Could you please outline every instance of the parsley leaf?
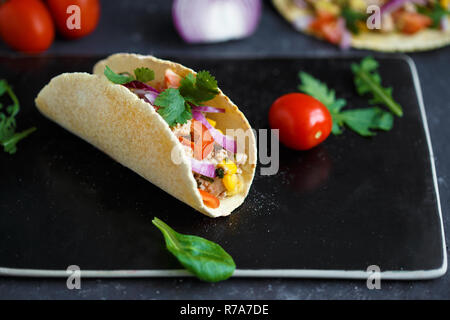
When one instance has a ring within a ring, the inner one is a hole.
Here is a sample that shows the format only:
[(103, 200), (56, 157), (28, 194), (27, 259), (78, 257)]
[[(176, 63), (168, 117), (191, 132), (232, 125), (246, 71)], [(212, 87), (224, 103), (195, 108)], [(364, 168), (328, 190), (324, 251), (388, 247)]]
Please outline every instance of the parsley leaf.
[(162, 92), (156, 99), (154, 104), (159, 107), (157, 112), (162, 116), (169, 126), (173, 126), (177, 123), (183, 124), (193, 117), (190, 108), (190, 107), (183, 97), (178, 89), (170, 88)]
[[(0, 97), (7, 93), (9, 96), (13, 104), (9, 105), (6, 109), (6, 113), (0, 112), (0, 143), (3, 147), (4, 151), (10, 154), (14, 154), (17, 150), (17, 143), (29, 135), (36, 130), (35, 126), (24, 131), (19, 133), (15, 133), (16, 127), (16, 121), (15, 117), (20, 110), (20, 105), (18, 100), (10, 85), (8, 84), (6, 80), (2, 79), (0, 82)], [(0, 110), (3, 108), (3, 104), (0, 103)]]
[(155, 75), (154, 71), (150, 69), (145, 67), (140, 67), (142, 68), (136, 68), (134, 71), (135, 76), (137, 81), (146, 82), (148, 82), (154, 80), (155, 76)]
[(378, 62), (371, 57), (367, 57), (362, 60), (360, 64), (354, 63), (352, 64), (351, 68), (354, 74), (354, 81), (358, 94), (363, 95), (368, 93), (372, 93), (372, 99), (368, 102), (374, 105), (380, 103), (386, 105), (392, 113), (400, 117), (403, 115), (402, 107), (392, 98), (392, 88), (385, 88), (381, 86), (381, 77), (377, 72)]
[(128, 75), (126, 75), (118, 74), (113, 71), (107, 66), (106, 66), (104, 71), (104, 75), (112, 82), (116, 84), (125, 84), (135, 80), (132, 76)]
[(212, 99), (219, 93), (216, 79), (207, 71), (199, 71), (196, 77), (191, 74), (187, 75), (185, 78), (181, 80), (179, 89), (181, 94), (185, 99), (187, 101), (197, 105)]
[(330, 112), (333, 121), (332, 132), (334, 135), (338, 135), (342, 133), (342, 128), (344, 125), (362, 136), (372, 136), (376, 134), (371, 130), (377, 129), (387, 131), (393, 128), (393, 118), (392, 114), (377, 107), (346, 110), (342, 111), (346, 104), (347, 103), (345, 99), (336, 99), (334, 90), (328, 88), (326, 84), (321, 82), (312, 76), (304, 72), (300, 72), (299, 75), (301, 82), (298, 88), (305, 93), (314, 97), (325, 105)]

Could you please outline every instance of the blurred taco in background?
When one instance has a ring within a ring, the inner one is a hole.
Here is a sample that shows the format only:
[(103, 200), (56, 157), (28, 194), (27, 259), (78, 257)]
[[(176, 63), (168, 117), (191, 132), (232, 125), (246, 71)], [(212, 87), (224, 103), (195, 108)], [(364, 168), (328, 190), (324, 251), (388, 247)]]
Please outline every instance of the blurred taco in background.
[[(256, 156), (255, 137), (245, 116), (220, 90), (214, 77), (207, 71), (196, 72), (179, 64), (149, 56), (130, 54), (115, 54), (96, 64), (92, 73), (65, 73), (54, 78), (41, 91), (36, 99), (36, 105), (43, 114), (63, 127), (92, 144), (119, 162), (178, 199), (210, 217), (227, 216), (243, 202), (251, 186), (255, 170)], [(244, 134), (244, 140), (234, 134)]]
[[(272, 0), (275, 6), (285, 19), (292, 23), (297, 30), (317, 37), (339, 46), (344, 49), (350, 47), (373, 50), (391, 52), (397, 51), (406, 52), (430, 50), (450, 44), (450, 0)], [(367, 20), (377, 11), (367, 10), (370, 6), (378, 6), (380, 15), (379, 28), (367, 28)]]

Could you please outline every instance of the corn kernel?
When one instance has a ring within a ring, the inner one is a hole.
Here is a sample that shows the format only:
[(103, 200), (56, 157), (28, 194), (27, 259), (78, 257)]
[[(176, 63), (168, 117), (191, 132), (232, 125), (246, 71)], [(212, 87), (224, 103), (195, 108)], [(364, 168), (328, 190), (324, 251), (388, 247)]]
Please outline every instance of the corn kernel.
[(450, 0), (441, 0), (440, 3), (441, 1), (441, 6), (445, 9), (449, 9), (450, 5)]
[(225, 174), (234, 174), (237, 172), (237, 168), (236, 164), (232, 161), (228, 159), (225, 160), (223, 160), (220, 164), (219, 162), (218, 167), (223, 168), (225, 172)]
[(350, 4), (351, 9), (362, 12), (365, 12), (366, 10), (367, 5), (365, 1), (361, 0), (350, 0), (349, 4)]
[(215, 121), (211, 119), (207, 118), (206, 120), (211, 124), (211, 126), (215, 128), (216, 124), (216, 121)]
[(239, 183), (239, 179), (237, 178), (236, 174), (226, 174), (222, 180), (223, 183), (228, 193), (228, 194), (232, 194), (235, 192), (237, 184)]
[(320, 11), (324, 12), (337, 16), (340, 14), (340, 7), (337, 5), (326, 0), (320, 0), (316, 2), (314, 2), (314, 4), (316, 11)]

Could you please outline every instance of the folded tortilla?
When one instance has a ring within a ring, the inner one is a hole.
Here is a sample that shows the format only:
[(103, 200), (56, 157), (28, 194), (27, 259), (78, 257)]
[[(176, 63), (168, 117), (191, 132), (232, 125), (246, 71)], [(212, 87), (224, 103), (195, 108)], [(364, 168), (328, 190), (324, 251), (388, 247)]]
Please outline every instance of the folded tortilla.
[[(355, 48), (387, 52), (410, 52), (430, 50), (446, 46), (450, 43), (450, 30), (446, 31), (430, 29), (426, 29), (412, 35), (408, 35), (396, 32), (387, 33), (375, 32), (362, 32), (357, 35), (352, 35), (351, 46)], [(294, 2), (294, 0), (272, 0), (274, 5), (283, 17), (289, 22), (293, 24), (301, 17), (310, 14), (307, 10), (299, 8)], [(301, 32), (312, 35), (312, 33), (305, 31)]]
[[(192, 172), (189, 158), (185, 155), (181, 145), (163, 118), (156, 112), (154, 108), (122, 85), (113, 84), (102, 74), (106, 65), (118, 72), (130, 72), (139, 67), (147, 67), (155, 71), (155, 79), (150, 84), (156, 86), (164, 81), (165, 70), (169, 68), (183, 77), (194, 71), (179, 64), (149, 56), (130, 54), (115, 54), (97, 63), (94, 68), (94, 74), (82, 73), (65, 73), (54, 78), (41, 91), (35, 101), (40, 112), (63, 127), (101, 150), (123, 165), (129, 168), (168, 193), (206, 215), (216, 217), (229, 215), (233, 210), (242, 204), (247, 195), (253, 179), (256, 165), (248, 161), (242, 167), (243, 188), (241, 193), (222, 199), (219, 208), (213, 209), (205, 206), (199, 193)], [(241, 111), (221, 92), (206, 104), (227, 110), (222, 114), (211, 114), (211, 118), (217, 121), (217, 128), (222, 130), (231, 129), (251, 130), (249, 123)], [(255, 138), (252, 132), (246, 141), (245, 152), (249, 159), (256, 159), (256, 149)], [(171, 160), (172, 154), (178, 155), (178, 164)]]

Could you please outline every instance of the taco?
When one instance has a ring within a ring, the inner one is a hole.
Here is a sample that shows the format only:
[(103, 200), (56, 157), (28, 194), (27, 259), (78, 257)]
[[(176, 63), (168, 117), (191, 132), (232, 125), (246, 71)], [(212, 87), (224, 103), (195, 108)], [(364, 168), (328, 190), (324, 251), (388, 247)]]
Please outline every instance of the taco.
[[(245, 116), (218, 88), (215, 78), (206, 71), (196, 72), (179, 64), (149, 56), (130, 54), (115, 54), (95, 64), (94, 74), (82, 73), (65, 73), (54, 78), (41, 91), (35, 101), (40, 112), (63, 127), (82, 138), (171, 195), (210, 217), (226, 216), (243, 203), (251, 185), (255, 171), (256, 153), (255, 137)], [(239, 134), (244, 135), (244, 139), (239, 138)]]
[[(450, 44), (450, 0), (272, 0), (275, 6), (285, 19), (292, 23), (297, 30), (317, 37), (338, 45), (342, 48), (354, 47), (355, 48), (389, 52), (406, 52), (430, 50)], [(378, 26), (374, 19), (378, 11), (380, 19)]]

